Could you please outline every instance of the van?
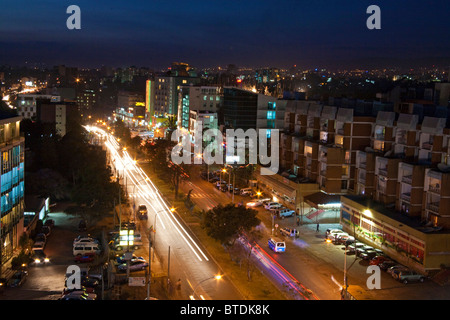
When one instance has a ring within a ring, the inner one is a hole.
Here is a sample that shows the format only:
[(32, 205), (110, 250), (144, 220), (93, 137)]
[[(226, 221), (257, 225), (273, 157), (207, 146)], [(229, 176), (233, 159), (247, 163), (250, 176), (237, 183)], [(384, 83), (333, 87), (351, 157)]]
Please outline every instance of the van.
[(244, 188), (240, 190), (240, 194), (243, 196), (245, 196), (249, 195), (249, 196), (253, 195), (253, 190), (250, 188)]
[(274, 202), (268, 202), (264, 207), (266, 208), (264, 209), (270, 210), (274, 209), (278, 209), (282, 208), (282, 205), (280, 203)]
[(90, 243), (88, 244), (77, 244), (77, 245), (73, 247), (73, 255), (76, 256), (81, 254), (82, 255), (88, 254), (89, 253), (93, 253), (97, 254), (101, 252), (99, 245), (94, 243)]
[(268, 240), (268, 244), (269, 248), (273, 250), (275, 252), (285, 252), (285, 250), (286, 246), (284, 241), (276, 237), (273, 237)]

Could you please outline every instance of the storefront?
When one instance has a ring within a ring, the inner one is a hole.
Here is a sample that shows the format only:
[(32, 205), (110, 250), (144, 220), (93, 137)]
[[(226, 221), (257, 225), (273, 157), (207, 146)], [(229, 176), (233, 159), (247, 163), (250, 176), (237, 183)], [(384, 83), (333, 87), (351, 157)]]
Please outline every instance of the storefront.
[(450, 266), (450, 233), (441, 231), (435, 231), (420, 224), (420, 220), (409, 217), (393, 210), (389, 209), (378, 203), (362, 196), (352, 196), (341, 196), (341, 223), (344, 230), (359, 240), (370, 244), (380, 249), (393, 259), (404, 265), (422, 272), (437, 270), (443, 265)]

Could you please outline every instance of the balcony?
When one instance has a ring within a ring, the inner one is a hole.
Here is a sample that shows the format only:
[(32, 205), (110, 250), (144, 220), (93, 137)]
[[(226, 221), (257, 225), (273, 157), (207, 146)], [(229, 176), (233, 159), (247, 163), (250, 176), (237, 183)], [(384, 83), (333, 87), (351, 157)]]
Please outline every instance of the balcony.
[(411, 201), (411, 194), (409, 193), (402, 193), (401, 195), (401, 199), (406, 201), (409, 202)]
[(439, 202), (430, 202), (432, 203), (427, 203), (426, 208), (429, 210), (439, 214), (439, 210), (440, 204)]
[(412, 184), (412, 175), (407, 175), (403, 176), (401, 181), (408, 184)]
[(438, 184), (434, 185), (429, 185), (428, 190), (429, 191), (431, 192), (440, 194), (440, 185)]
[(379, 140), (383, 140), (385, 139), (385, 135), (382, 133), (375, 133), (375, 139)]
[(424, 142), (422, 145), (422, 149), (431, 150), (432, 150), (433, 146), (433, 144), (429, 142)]
[(386, 173), (388, 172), (387, 169), (388, 168), (379, 168), (378, 170), (378, 174), (383, 176), (387, 177), (388, 174)]
[(358, 177), (358, 182), (362, 184), (365, 184), (366, 182), (366, 175), (364, 174), (360, 174)]
[(365, 162), (360, 162), (359, 164), (359, 168), (363, 169), (367, 169), (366, 168), (367, 163)]
[(344, 135), (344, 130), (342, 127), (341, 129), (337, 129), (336, 133), (337, 131), (337, 134), (342, 135)]

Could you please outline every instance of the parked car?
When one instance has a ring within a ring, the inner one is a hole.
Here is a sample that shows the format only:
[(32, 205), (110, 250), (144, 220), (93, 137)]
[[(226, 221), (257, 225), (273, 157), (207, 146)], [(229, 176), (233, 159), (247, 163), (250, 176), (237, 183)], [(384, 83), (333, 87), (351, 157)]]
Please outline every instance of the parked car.
[(41, 227), (40, 232), (41, 233), (42, 233), (48, 238), (50, 236), (51, 232), (51, 228), (48, 226), (45, 225)]
[(338, 243), (343, 244), (347, 244), (349, 245), (355, 242), (357, 240), (354, 237), (347, 234), (338, 234), (337, 239), (336, 239)]
[(412, 270), (402, 270), (398, 273), (397, 280), (398, 280), (403, 283), (406, 284), (410, 282), (422, 282), (425, 280), (425, 276), (416, 272)]
[(68, 289), (67, 287), (63, 289), (62, 296), (62, 297), (72, 292), (77, 291), (83, 291), (87, 293), (95, 293), (95, 289), (93, 288), (89, 288), (82, 286), (80, 287), (82, 288), (77, 289), (79, 288)]
[[(143, 270), (148, 267), (148, 262), (144, 260), (137, 259), (135, 260), (131, 260), (129, 263), (129, 269), (131, 272), (134, 271), (139, 271)], [(126, 272), (128, 267), (126, 263), (125, 263), (118, 265), (118, 270), (121, 272)]]
[(390, 259), (385, 256), (380, 256), (378, 255), (376, 256), (370, 260), (369, 264), (371, 265), (375, 265), (379, 266), (382, 263), (389, 260)]
[(77, 291), (73, 291), (61, 297), (61, 300), (95, 300), (97, 299), (97, 295), (93, 293), (87, 293), (84, 291), (81, 290)]
[(250, 188), (244, 188), (240, 190), (240, 195), (245, 196), (250, 196), (254, 195), (254, 193), (252, 189)]
[(378, 265), (379, 266), (381, 270), (387, 271), (390, 267), (397, 265), (397, 262), (391, 260), (387, 260), (383, 262)]
[(282, 209), (274, 209), (272, 210), (276, 216), (282, 219), (284, 219), (286, 217), (290, 217), (294, 215), (295, 215), (295, 210), (293, 210), (285, 208), (280, 208)]
[(146, 205), (142, 205), (144, 204), (140, 205), (139, 204), (138, 211), (138, 216), (140, 220), (147, 220), (148, 218), (148, 213)]
[(282, 204), (281, 204), (277, 202), (270, 202), (268, 203), (263, 207), (268, 210), (274, 209), (278, 209), (282, 207)]
[(46, 243), (47, 239), (46, 235), (42, 233), (38, 233), (35, 237), (35, 242), (42, 242)]
[(83, 286), (93, 288), (97, 287), (99, 285), (99, 281), (96, 279), (92, 278), (88, 276), (82, 276), (81, 279), (81, 286)]
[(272, 199), (270, 198), (263, 198), (258, 200), (261, 201), (263, 204), (264, 205), (270, 202), (272, 202)]
[(47, 219), (44, 224), (44, 226), (49, 226), (50, 228), (54, 228), (55, 224), (55, 223), (53, 219)]
[[(116, 262), (119, 264), (121, 264), (126, 263), (125, 256), (125, 254), (121, 255), (123, 256), (119, 256), (116, 258)], [(142, 257), (139, 257), (133, 254), (131, 260), (141, 260), (145, 261), (146, 260)]]
[(224, 186), (226, 187), (227, 183), (226, 182), (222, 180), (223, 181), (217, 181), (215, 185), (217, 189), (221, 189), (223, 185)]
[(287, 236), (291, 237), (295, 237), (299, 233), (298, 230), (290, 228), (284, 227), (286, 228), (281, 228), (280, 231), (281, 234)]
[(407, 270), (407, 267), (406, 267), (402, 265), (396, 265), (387, 269), (387, 273), (391, 275), (394, 279), (396, 279), (398, 278), (398, 274), (400, 271)]
[(376, 256), (377, 255), (376, 251), (372, 250), (365, 250), (363, 254), (360, 255), (360, 257), (364, 260), (370, 260)]
[(74, 257), (75, 262), (80, 263), (87, 263), (92, 262), (94, 261), (95, 253), (87, 253), (83, 254), (80, 254)]
[(329, 239), (334, 242), (338, 242), (340, 237), (343, 236), (349, 236), (348, 234), (342, 231), (338, 232), (329, 233), (327, 236), (327, 239)]
[(98, 240), (88, 236), (81, 236), (81, 235), (74, 239), (73, 244), (74, 246), (80, 244), (99, 244), (99, 242)]
[(26, 280), (28, 276), (28, 272), (23, 270), (21, 270), (16, 272), (15, 272), (8, 282), (8, 285), (11, 287), (18, 287), (22, 285)]
[(236, 187), (233, 189), (233, 194), (238, 195), (240, 194), (240, 189)]

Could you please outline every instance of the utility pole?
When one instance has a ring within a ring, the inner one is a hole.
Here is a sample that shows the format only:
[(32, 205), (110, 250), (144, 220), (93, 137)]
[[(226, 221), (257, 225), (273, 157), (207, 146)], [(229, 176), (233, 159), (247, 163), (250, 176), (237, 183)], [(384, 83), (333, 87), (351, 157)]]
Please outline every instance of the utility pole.
[(148, 271), (147, 288), (147, 300), (150, 300), (150, 293), (151, 275), (151, 250), (152, 246), (151, 235), (152, 230), (149, 230), (149, 236), (148, 234), (149, 244), (149, 252), (148, 267)]

